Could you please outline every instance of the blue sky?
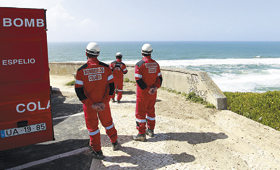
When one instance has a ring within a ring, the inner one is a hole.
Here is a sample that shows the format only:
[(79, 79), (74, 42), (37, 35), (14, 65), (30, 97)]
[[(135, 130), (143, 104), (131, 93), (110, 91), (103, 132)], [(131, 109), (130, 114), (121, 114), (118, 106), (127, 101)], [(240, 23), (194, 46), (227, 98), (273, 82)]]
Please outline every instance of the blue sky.
[(280, 41), (280, 0), (172, 0), (80, 0), (0, 0), (0, 7), (16, 7), (39, 8), (47, 9), (48, 41), (53, 42), (84, 41)]

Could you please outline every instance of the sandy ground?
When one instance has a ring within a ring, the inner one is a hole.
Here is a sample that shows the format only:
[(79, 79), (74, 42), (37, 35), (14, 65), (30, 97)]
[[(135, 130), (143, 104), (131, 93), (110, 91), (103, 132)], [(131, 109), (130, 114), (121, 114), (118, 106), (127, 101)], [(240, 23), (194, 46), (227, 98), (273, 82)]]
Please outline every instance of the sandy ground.
[[(205, 108), (203, 105), (189, 102), (179, 95), (178, 95), (159, 89), (156, 106), (156, 125), (154, 138), (148, 138), (148, 142), (138, 142), (131, 140), (132, 135), (136, 135), (134, 111), (135, 113), (135, 85), (131, 83), (124, 83), (124, 87), (123, 98), (120, 104), (110, 102), (112, 114), (119, 137), (119, 141), (122, 145), (122, 149), (113, 153), (108, 138), (102, 136), (102, 149), (105, 156), (105, 160), (98, 162), (92, 161), (92, 168), (95, 169), (259, 169), (263, 170), (268, 169), (280, 169), (280, 132), (227, 110), (220, 111), (220, 110)], [(65, 83), (74, 80), (74, 76), (57, 76), (51, 75), (51, 85), (59, 89), (66, 98), (66, 102), (70, 102), (76, 98), (73, 87), (68, 87), (64, 86)], [(105, 134), (104, 129), (100, 125), (101, 133)]]

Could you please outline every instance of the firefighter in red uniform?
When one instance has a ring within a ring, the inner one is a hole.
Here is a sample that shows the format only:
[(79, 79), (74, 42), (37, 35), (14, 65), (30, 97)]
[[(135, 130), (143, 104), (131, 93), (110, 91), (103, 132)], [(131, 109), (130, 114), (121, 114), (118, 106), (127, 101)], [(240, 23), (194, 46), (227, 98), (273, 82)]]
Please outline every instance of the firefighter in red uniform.
[[(117, 102), (119, 103), (122, 97), (123, 83), (123, 74), (125, 74), (129, 71), (126, 69), (126, 65), (122, 62), (122, 55), (119, 51), (117, 54), (116, 52), (116, 60), (110, 64), (110, 68), (112, 69), (115, 82), (115, 87), (117, 95)], [(115, 102), (115, 91), (113, 95), (112, 101)]]
[[(155, 110), (154, 106), (156, 101), (157, 93), (157, 89), (161, 87), (162, 81), (162, 77), (159, 64), (151, 58), (151, 54), (153, 50), (150, 44), (144, 44), (141, 51), (143, 58), (135, 66), (135, 78), (137, 86), (136, 97), (136, 127), (139, 131), (138, 135), (134, 136), (133, 135), (133, 139), (137, 141), (146, 141), (146, 134), (151, 137), (155, 136), (154, 135), (155, 119)], [(146, 130), (146, 122), (148, 127)]]
[(98, 126), (98, 117), (103, 127), (105, 127), (106, 133), (109, 137), (113, 146), (113, 150), (118, 150), (119, 146), (117, 139), (117, 132), (114, 126), (111, 114), (109, 103), (110, 99), (113, 94), (114, 90), (114, 78), (111, 70), (107, 64), (100, 62), (97, 58), (99, 55), (100, 49), (97, 43), (92, 42), (87, 45), (86, 50), (86, 54), (88, 59), (86, 64), (85, 64), (77, 70), (76, 77), (75, 90), (79, 100), (83, 103), (83, 107), (86, 125), (90, 138), (89, 146), (92, 147), (93, 152), (92, 153), (93, 157), (97, 159), (103, 159), (104, 157), (101, 148), (100, 136), (100, 132)]

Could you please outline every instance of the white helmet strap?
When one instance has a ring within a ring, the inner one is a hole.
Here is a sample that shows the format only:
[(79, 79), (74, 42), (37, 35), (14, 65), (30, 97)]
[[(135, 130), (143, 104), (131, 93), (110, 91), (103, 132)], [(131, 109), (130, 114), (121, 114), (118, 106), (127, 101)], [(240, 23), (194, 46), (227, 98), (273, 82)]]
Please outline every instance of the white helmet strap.
[(144, 50), (140, 51), (145, 54), (150, 54), (154, 51), (153, 50), (149, 51)]
[(87, 50), (86, 48), (86, 53), (93, 55), (99, 55), (100, 52), (99, 51), (95, 51)]

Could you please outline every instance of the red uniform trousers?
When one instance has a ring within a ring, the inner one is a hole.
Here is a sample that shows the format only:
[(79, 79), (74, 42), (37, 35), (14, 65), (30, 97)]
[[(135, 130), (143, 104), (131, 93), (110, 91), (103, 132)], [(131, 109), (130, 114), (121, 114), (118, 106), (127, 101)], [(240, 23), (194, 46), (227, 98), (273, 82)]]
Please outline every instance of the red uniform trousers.
[(135, 113), (137, 125), (136, 127), (138, 130), (140, 135), (141, 134), (145, 134), (146, 130), (146, 122), (148, 128), (153, 130), (155, 126), (155, 110), (154, 106), (156, 102), (157, 93), (156, 93), (152, 95), (147, 92), (147, 90), (141, 90), (140, 87), (137, 87), (137, 91), (136, 108), (136, 113)]
[(90, 107), (87, 107), (84, 103), (83, 106), (84, 113), (86, 125), (89, 133), (90, 138), (90, 142), (89, 144), (93, 149), (95, 151), (100, 151), (101, 149), (100, 132), (98, 126), (98, 117), (103, 127), (105, 128), (106, 132), (106, 133), (109, 137), (111, 141), (111, 143), (115, 143), (117, 140), (117, 132), (115, 128), (112, 120), (110, 108), (109, 103), (105, 104), (105, 110), (97, 112)]
[[(123, 86), (123, 79), (124, 78), (120, 79), (115, 78), (115, 83), (114, 81), (115, 85), (115, 88), (117, 92), (117, 100), (121, 100), (122, 96)], [(113, 98), (115, 98), (115, 93), (114, 91)]]

